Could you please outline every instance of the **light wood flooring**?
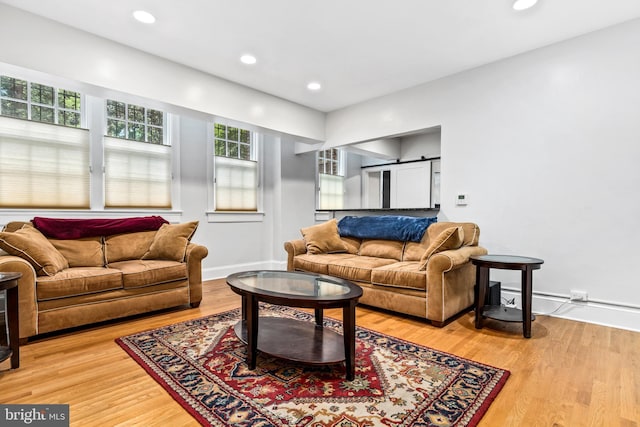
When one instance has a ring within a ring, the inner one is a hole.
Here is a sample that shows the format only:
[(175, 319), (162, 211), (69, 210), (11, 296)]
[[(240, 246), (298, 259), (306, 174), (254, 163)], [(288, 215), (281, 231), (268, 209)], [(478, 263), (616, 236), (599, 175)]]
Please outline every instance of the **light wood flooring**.
[[(357, 310), (357, 325), (365, 327), (480, 362), (510, 370), (512, 375), (479, 424), (484, 427), (505, 426), (605, 426), (640, 427), (640, 333), (543, 316), (539, 316), (533, 323), (531, 340), (521, 336), (521, 325), (487, 321), (483, 330), (474, 329), (472, 312), (463, 315), (441, 329), (420, 320), (359, 306)], [(223, 280), (205, 282), (203, 302), (199, 308), (168, 311), (76, 330), (38, 339), (21, 348), (21, 368), (11, 371), (7, 360), (0, 365), (0, 403), (70, 404), (71, 426), (194, 426), (198, 423), (113, 341), (121, 336), (239, 307), (241, 298), (230, 291)], [(327, 310), (326, 316), (341, 319), (341, 310)]]

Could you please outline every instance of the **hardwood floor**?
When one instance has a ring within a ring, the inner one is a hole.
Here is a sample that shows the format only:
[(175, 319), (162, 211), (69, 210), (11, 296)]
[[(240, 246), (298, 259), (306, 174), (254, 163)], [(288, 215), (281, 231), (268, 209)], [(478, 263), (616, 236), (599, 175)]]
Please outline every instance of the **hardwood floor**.
[[(474, 329), (473, 313), (466, 313), (440, 330), (420, 320), (358, 306), (356, 324), (473, 360), (510, 370), (512, 375), (481, 421), (479, 426), (607, 426), (640, 427), (640, 333), (542, 316), (533, 322), (531, 339), (523, 339), (520, 324), (507, 324), (487, 320), (483, 330)], [(223, 279), (205, 282), (203, 302), (199, 308), (164, 312), (91, 327), (41, 338), (21, 347), (21, 368), (10, 372), (8, 360), (0, 364), (0, 403), (70, 404), (71, 426), (192, 426), (198, 424), (113, 341), (117, 337), (239, 307), (241, 298), (229, 290)], [(341, 319), (341, 310), (327, 310), (325, 316)]]

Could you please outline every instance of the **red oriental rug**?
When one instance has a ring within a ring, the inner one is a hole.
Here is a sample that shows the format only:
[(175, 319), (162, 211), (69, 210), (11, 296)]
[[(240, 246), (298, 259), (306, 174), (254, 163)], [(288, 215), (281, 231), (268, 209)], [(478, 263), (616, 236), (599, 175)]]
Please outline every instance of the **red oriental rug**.
[[(508, 378), (508, 371), (458, 357), (360, 327), (356, 330), (356, 368), (354, 381), (346, 381), (344, 364), (323, 366), (299, 364), (259, 353), (256, 370), (250, 371), (245, 363), (246, 346), (235, 335), (233, 327), (239, 318), (239, 309), (135, 334), (117, 339), (117, 343), (133, 358), (202, 425), (327, 427), (402, 426), (473, 426), (477, 424)], [(314, 315), (291, 308), (261, 304), (260, 316), (279, 316), (312, 322)], [(325, 326), (341, 332), (341, 322), (325, 318)]]

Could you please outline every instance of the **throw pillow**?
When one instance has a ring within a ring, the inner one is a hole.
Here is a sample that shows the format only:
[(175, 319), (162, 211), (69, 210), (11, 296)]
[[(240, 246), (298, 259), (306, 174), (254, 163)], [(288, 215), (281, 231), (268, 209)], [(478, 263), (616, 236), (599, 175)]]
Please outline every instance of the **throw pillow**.
[(180, 224), (164, 224), (158, 229), (149, 249), (142, 257), (142, 259), (157, 259), (170, 260), (180, 262), (184, 260), (188, 243), (195, 232), (199, 223), (198, 220)]
[(43, 234), (34, 227), (27, 225), (13, 232), (0, 232), (0, 248), (12, 255), (20, 257), (28, 261), (35, 268), (37, 276), (52, 276), (64, 269), (69, 267), (67, 260), (48, 240)]
[(429, 246), (423, 255), (420, 261), (420, 270), (426, 270), (427, 263), (430, 257), (437, 253), (448, 250), (461, 248), (464, 239), (464, 235), (462, 227), (451, 227), (442, 231)]
[(308, 254), (317, 254), (328, 253), (347, 252), (348, 249), (344, 242), (342, 241), (338, 232), (337, 219), (333, 219), (326, 222), (305, 228), (301, 229), (301, 232), (306, 244)]

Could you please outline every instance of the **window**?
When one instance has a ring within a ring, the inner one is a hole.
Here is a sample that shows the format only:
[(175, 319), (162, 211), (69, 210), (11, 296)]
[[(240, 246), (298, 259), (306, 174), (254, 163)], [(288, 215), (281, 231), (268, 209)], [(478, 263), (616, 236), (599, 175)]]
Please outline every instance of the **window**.
[(164, 144), (164, 113), (158, 110), (150, 109), (135, 105), (113, 100), (107, 100), (107, 136), (157, 144)]
[(344, 185), (342, 153), (338, 148), (319, 151), (317, 155), (318, 175), (318, 194), (319, 192), (318, 205), (319, 209), (342, 209), (344, 204)]
[(77, 92), (58, 88), (2, 75), (0, 79), (0, 114), (5, 116), (71, 127), (81, 127), (81, 95)]
[(2, 75), (0, 79), (0, 116), (0, 208), (90, 208), (89, 130), (80, 129), (82, 97), (80, 93)]
[(104, 139), (104, 151), (105, 207), (114, 208), (171, 208), (171, 183), (172, 179), (171, 168), (171, 146), (164, 143), (164, 133), (165, 114), (161, 111), (112, 100), (106, 100), (107, 134)]
[(255, 139), (255, 134), (248, 130), (217, 123), (214, 123), (214, 177), (215, 211), (241, 211), (258, 212), (258, 166)]

